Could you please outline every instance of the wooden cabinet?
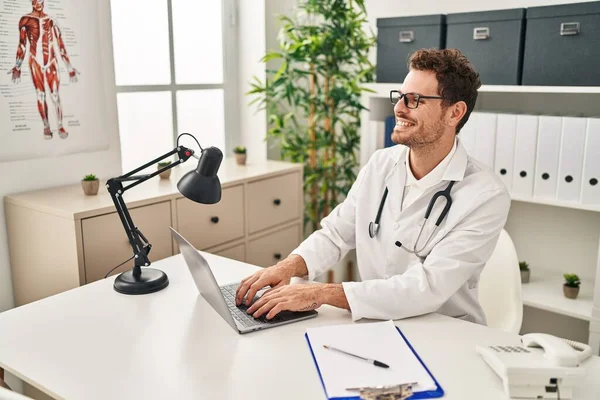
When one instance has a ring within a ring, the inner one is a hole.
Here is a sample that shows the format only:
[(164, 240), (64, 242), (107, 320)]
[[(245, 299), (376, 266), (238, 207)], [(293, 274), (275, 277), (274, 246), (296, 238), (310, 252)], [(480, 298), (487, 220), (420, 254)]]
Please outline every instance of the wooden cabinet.
[(222, 197), (219, 203), (210, 205), (196, 203), (186, 198), (176, 199), (178, 231), (197, 249), (202, 250), (227, 242), (244, 237), (244, 184), (222, 189)]
[(282, 223), (300, 218), (302, 213), (301, 202), (302, 204), (302, 191), (301, 176), (295, 173), (283, 175), (275, 178), (261, 180), (248, 184), (248, 214), (249, 233), (255, 233)]
[(296, 224), (292, 226), (257, 238), (249, 241), (247, 259), (248, 263), (264, 267), (272, 266), (285, 257), (296, 248), (301, 239), (301, 224)]
[[(218, 255), (263, 266), (274, 265), (275, 253), (285, 258), (302, 240), (302, 165), (276, 161), (266, 161), (239, 167), (231, 157), (223, 161), (218, 173), (222, 187), (222, 198), (219, 203), (212, 205), (194, 203), (179, 193), (176, 186), (180, 177), (197, 166), (192, 162), (173, 168), (170, 180), (162, 180), (157, 177), (125, 192), (124, 198), (134, 223), (153, 246), (148, 258), (153, 262), (179, 253), (178, 249), (170, 234), (169, 226), (176, 229), (197, 248)], [(18, 306), (104, 278), (107, 272), (134, 255), (109, 193), (102, 182), (97, 196), (85, 196), (79, 184), (11, 195), (4, 197), (15, 301)], [(132, 268), (133, 261), (129, 261), (110, 275), (114, 275)]]
[(245, 244), (241, 244), (218, 251), (216, 251), (212, 254), (214, 254), (231, 259), (239, 261), (246, 261), (246, 255)]
[[(132, 249), (117, 212), (81, 220), (82, 227), (83, 247), (85, 270), (85, 282), (90, 283), (102, 278), (113, 268), (132, 257)], [(134, 208), (130, 210), (131, 217), (140, 230), (152, 245), (149, 255), (150, 260), (158, 260), (171, 256), (173, 252), (169, 228), (171, 224), (171, 204), (168, 200), (155, 204)], [(132, 268), (133, 259), (112, 272), (111, 275), (118, 274)]]

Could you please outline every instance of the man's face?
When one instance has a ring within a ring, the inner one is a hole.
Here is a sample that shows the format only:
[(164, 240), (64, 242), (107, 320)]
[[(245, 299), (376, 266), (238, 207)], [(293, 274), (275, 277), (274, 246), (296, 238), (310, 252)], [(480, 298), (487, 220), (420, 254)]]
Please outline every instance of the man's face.
[(44, 0), (32, 0), (32, 5), (34, 10), (40, 12), (38, 11), (42, 11), (44, 7)]
[[(420, 99), (418, 107), (414, 109), (407, 108), (403, 99), (395, 103), (394, 110), (396, 122), (391, 138), (394, 143), (401, 144), (411, 147), (423, 147), (435, 142), (445, 133), (446, 127), (445, 121), (447, 117), (446, 110), (442, 106), (442, 99)], [(428, 71), (411, 70), (407, 75), (400, 90), (403, 93), (414, 93), (426, 96), (439, 96), (438, 91), (438, 82), (434, 72)]]

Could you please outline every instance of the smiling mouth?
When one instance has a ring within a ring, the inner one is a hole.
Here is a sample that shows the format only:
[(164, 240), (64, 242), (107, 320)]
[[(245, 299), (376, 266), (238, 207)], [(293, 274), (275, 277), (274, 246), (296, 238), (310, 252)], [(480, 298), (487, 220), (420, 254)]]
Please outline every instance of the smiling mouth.
[(398, 121), (397, 120), (396, 127), (400, 127), (403, 128), (415, 126), (415, 125), (416, 124), (405, 121)]

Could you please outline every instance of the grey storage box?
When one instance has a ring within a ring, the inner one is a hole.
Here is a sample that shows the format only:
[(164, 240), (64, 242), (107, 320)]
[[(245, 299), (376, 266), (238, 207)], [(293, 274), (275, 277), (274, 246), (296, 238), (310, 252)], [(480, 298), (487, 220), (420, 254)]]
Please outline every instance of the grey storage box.
[(600, 2), (596, 2), (528, 8), (527, 13), (527, 31), (525, 43), (523, 74), (523, 85), (560, 86), (600, 86)]
[(446, 19), (447, 23), (446, 48), (456, 48), (462, 51), (478, 72), (483, 85), (519, 85), (521, 81), (524, 34), (525, 30), (525, 8), (467, 13), (448, 14)]
[(414, 51), (424, 48), (436, 48), (440, 49), (444, 47), (445, 15), (425, 15), (425, 16), (382, 18), (377, 19), (378, 32), (377, 37), (377, 49), (376, 82), (402, 83), (408, 72), (407, 62), (410, 56)]

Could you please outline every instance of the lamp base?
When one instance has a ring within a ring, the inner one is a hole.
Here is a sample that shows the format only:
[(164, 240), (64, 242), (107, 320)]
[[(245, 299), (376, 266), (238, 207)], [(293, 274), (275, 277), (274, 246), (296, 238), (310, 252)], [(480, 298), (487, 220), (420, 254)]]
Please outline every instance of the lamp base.
[(165, 288), (169, 285), (169, 281), (167, 275), (162, 271), (150, 268), (142, 268), (140, 277), (136, 279), (133, 275), (133, 269), (122, 273), (116, 278), (113, 286), (115, 291), (123, 294), (136, 295), (147, 294), (159, 291)]

